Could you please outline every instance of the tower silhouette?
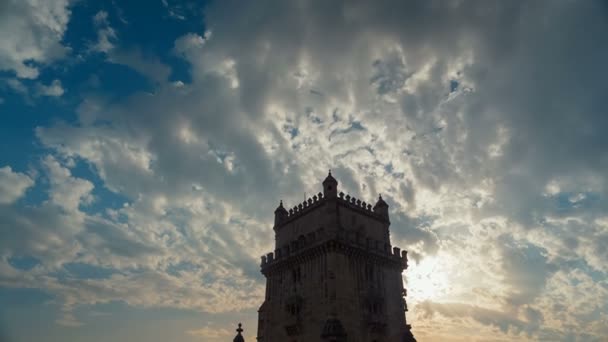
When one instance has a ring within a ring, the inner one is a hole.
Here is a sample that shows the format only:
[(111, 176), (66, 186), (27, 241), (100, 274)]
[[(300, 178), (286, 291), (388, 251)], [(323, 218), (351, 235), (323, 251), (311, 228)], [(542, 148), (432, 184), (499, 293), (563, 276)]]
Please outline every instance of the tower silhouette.
[(261, 271), (266, 278), (266, 288), (265, 299), (259, 310), (258, 331), (257, 338), (258, 342), (315, 342), (394, 342), (415, 341), (405, 315), (407, 308), (401, 274), (407, 267), (407, 252), (391, 246), (389, 229), (390, 223), (388, 205), (380, 196), (374, 206), (338, 191), (338, 182), (330, 172), (323, 182), (323, 191), (290, 209), (286, 209), (281, 201), (275, 212), (274, 228), (275, 234), (275, 251), (263, 256), (261, 262)]

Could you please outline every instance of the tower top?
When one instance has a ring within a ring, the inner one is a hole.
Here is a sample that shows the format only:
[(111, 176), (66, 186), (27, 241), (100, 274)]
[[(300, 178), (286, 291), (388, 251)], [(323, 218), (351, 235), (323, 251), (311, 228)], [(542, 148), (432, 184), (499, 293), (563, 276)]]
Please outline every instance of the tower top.
[(388, 207), (388, 205), (383, 199), (380, 193), (378, 200), (375, 205), (374, 207)]
[(379, 195), (379, 198), (373, 208), (373, 211), (381, 216), (386, 220), (388, 221), (389, 220), (389, 216), (388, 209), (389, 207), (387, 203), (383, 200), (381, 195)]
[(233, 340), (233, 342), (245, 342), (243, 336), (240, 334), (244, 331), (242, 328), (242, 324), (240, 323), (238, 323), (238, 328), (236, 329), (237, 333), (237, 334)]
[(336, 198), (337, 196), (337, 191), (338, 181), (332, 176), (331, 171), (330, 169), (328, 175), (323, 182), (324, 196), (326, 198)]
[(288, 211), (284, 208), (282, 200), (281, 199), (279, 206), (276, 208), (275, 213), (282, 212), (286, 212)]
[(328, 175), (323, 182), (324, 186), (326, 184), (332, 183), (337, 185), (338, 183), (336, 179), (332, 176), (331, 169), (329, 169)]

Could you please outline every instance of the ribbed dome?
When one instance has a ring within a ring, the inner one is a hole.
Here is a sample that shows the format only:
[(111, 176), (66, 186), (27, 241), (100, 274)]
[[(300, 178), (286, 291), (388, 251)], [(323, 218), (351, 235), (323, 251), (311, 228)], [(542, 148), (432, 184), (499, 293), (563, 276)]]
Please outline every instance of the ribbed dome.
[(284, 208), (282, 200), (281, 200), (279, 205), (275, 210), (275, 214), (279, 213), (283, 214), (281, 213), (288, 213), (288, 211)]
[(332, 176), (331, 171), (332, 170), (330, 170), (327, 177), (326, 178), (323, 182), (323, 184), (328, 184), (328, 183), (332, 184), (336, 184), (338, 183), (336, 179)]

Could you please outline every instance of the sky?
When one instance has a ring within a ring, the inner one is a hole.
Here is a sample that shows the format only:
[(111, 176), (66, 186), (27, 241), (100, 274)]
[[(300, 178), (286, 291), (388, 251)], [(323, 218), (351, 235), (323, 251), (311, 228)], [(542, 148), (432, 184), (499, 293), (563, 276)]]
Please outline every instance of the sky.
[(418, 341), (605, 341), (608, 335), (608, 110), (608, 4), (604, 1), (545, 0), (531, 1), (170, 1), (0, 0), (0, 324), (0, 341), (230, 341), (238, 322), (243, 322), (246, 340), (255, 341), (258, 309), (263, 300), (264, 279), (259, 270), (260, 256), (274, 249), (273, 212), (280, 200), (295, 206), (308, 194), (318, 193), (329, 168), (340, 183), (339, 190), (372, 203), (380, 193), (390, 206), (392, 243), (409, 251), (410, 265), (403, 278), (408, 290), (408, 320)]

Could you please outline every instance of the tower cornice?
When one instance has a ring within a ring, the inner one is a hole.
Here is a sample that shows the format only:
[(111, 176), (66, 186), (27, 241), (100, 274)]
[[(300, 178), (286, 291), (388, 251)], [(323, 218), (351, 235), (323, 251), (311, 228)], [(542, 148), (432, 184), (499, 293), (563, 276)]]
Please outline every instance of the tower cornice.
[(361, 258), (377, 264), (385, 265), (403, 270), (407, 268), (407, 251), (401, 249), (397, 247), (379, 249), (371, 248), (355, 244), (343, 238), (333, 238), (313, 243), (297, 251), (293, 252), (286, 256), (280, 256), (275, 258), (275, 253), (269, 253), (262, 257), (261, 268), (261, 272), (265, 275), (281, 269), (289, 268), (302, 262), (330, 252), (336, 252), (355, 257)]

